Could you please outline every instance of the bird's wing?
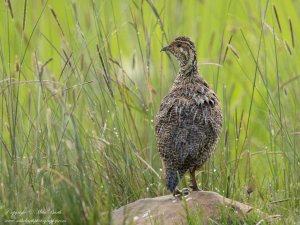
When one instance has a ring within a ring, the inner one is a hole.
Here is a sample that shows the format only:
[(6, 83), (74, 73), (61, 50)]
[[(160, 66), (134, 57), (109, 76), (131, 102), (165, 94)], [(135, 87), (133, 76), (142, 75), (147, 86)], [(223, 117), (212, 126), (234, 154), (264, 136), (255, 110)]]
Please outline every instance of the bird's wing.
[(179, 95), (175, 95), (170, 94), (165, 97), (161, 105), (158, 113), (155, 119), (155, 129), (159, 151), (163, 159), (168, 162), (179, 167), (184, 164), (185, 160), (189, 157), (196, 158), (199, 151), (203, 146), (205, 146), (208, 140), (207, 134), (207, 130), (210, 129), (209, 122), (213, 108), (217, 99), (213, 92), (207, 92), (207, 90), (199, 90), (190, 95), (188, 98), (184, 97), (175, 97)]

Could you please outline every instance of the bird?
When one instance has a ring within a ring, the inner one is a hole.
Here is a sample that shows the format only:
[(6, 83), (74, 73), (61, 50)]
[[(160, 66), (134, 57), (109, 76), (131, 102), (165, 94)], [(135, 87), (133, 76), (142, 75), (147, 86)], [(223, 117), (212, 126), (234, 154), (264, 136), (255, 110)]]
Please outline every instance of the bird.
[(197, 55), (195, 45), (187, 36), (179, 36), (173, 40), (170, 44), (162, 48), (161, 52), (169, 53), (175, 57), (179, 64), (179, 71), (168, 93), (163, 99), (156, 114), (154, 124), (158, 150), (164, 166), (166, 187), (175, 197), (185, 195), (185, 192), (176, 188), (179, 182), (186, 172), (190, 172), (190, 188), (194, 191), (199, 191), (196, 179), (195, 174), (212, 155), (218, 142), (221, 133), (222, 125), (222, 111), (219, 99), (216, 94), (202, 77), (198, 71), (197, 60)]

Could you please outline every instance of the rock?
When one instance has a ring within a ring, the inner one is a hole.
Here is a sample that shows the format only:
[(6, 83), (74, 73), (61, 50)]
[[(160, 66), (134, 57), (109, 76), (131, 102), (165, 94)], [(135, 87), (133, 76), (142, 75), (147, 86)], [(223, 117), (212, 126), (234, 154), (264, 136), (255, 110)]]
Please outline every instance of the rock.
[(188, 216), (195, 217), (195, 216), (201, 218), (204, 224), (208, 224), (208, 220), (219, 221), (222, 215), (222, 210), (227, 209), (232, 209), (231, 212), (236, 217), (243, 218), (252, 211), (252, 207), (236, 201), (226, 198), (215, 192), (197, 191), (198, 192), (193, 192), (186, 196), (181, 200), (170, 195), (153, 198), (142, 199), (122, 207), (113, 211), (112, 216), (113, 222), (115, 225), (124, 224), (133, 224), (137, 225), (152, 224), (163, 224), (167, 225), (182, 224), (188, 224), (187, 221)]
[(130, 224), (130, 223), (138, 225), (155, 223), (168, 225), (179, 224), (187, 224), (187, 215), (195, 213), (201, 214), (204, 224), (207, 224), (209, 219), (216, 220), (220, 219), (222, 207), (228, 207), (234, 210), (237, 215), (244, 218), (253, 208), (250, 206), (244, 204), (224, 197), (215, 192), (201, 191), (193, 192), (186, 196), (181, 200), (170, 195), (162, 196), (154, 198), (148, 198), (139, 200), (122, 207), (113, 212), (112, 216), (114, 224)]

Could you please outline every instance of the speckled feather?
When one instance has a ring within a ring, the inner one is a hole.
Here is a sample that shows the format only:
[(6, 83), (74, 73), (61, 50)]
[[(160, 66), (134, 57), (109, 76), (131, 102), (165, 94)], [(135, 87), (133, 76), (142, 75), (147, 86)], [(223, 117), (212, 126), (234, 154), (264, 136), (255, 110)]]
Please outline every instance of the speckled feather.
[[(163, 159), (166, 171), (166, 183), (169, 190), (173, 192), (178, 182), (177, 172), (182, 177), (187, 170), (194, 168), (200, 168), (211, 156), (216, 146), (221, 131), (222, 123), (222, 116), (220, 104), (216, 95), (198, 73), (197, 68), (196, 51), (193, 43), (187, 37), (179, 37), (172, 42), (177, 44), (179, 39), (181, 43), (186, 43), (185, 47), (189, 48), (189, 52), (185, 52), (186, 55), (180, 56), (170, 51), (178, 59), (180, 67), (179, 72), (168, 94), (164, 98), (155, 117), (155, 129), (158, 147), (162, 159)], [(188, 62), (191, 66), (185, 66)], [(194, 59), (189, 61), (189, 57)]]

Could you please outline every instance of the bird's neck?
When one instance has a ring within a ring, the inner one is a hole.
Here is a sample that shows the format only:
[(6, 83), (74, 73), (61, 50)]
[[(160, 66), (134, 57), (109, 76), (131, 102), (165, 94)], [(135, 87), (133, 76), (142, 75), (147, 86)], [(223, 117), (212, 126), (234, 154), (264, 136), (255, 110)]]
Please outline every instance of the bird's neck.
[(179, 75), (182, 76), (190, 76), (196, 74), (197, 74), (198, 69), (197, 66), (197, 59), (195, 54), (193, 57), (188, 60), (188, 61), (184, 63), (180, 63), (179, 66)]

